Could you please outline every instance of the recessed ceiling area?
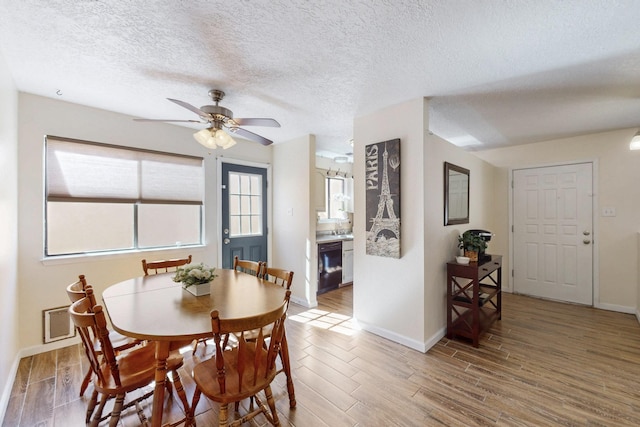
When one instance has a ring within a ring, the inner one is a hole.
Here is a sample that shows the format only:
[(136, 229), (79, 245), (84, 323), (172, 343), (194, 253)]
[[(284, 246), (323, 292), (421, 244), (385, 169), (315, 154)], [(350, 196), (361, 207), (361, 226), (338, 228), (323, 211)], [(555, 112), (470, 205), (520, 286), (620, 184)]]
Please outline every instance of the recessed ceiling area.
[[(353, 118), (419, 97), (430, 97), (430, 131), (467, 150), (478, 150), (640, 126), (640, 45), (637, 31), (640, 13), (639, 1), (547, 0), (491, 1), (373, 1), (369, 0), (309, 2), (305, 0), (245, 1), (156, 1), (151, 4), (126, 1), (8, 0), (0, 2), (0, 59), (7, 63), (18, 90), (142, 118), (192, 119), (192, 113), (166, 100), (176, 98), (198, 107), (211, 103), (206, 93), (215, 87), (227, 93), (223, 103), (239, 117), (272, 117), (280, 123), (282, 128), (250, 128), (276, 143), (309, 134), (315, 134), (318, 154), (331, 158), (352, 153)], [(203, 125), (181, 124), (198, 129)]]

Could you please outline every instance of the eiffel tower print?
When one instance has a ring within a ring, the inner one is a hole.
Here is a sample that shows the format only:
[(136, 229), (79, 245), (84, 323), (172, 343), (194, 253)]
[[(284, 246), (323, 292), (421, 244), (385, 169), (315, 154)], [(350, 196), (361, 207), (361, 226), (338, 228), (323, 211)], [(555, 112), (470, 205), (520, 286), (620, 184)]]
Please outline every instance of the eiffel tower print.
[[(400, 170), (399, 139), (368, 145), (366, 149), (367, 160), (366, 158), (367, 172), (366, 180), (367, 196), (367, 216), (369, 220), (370, 226), (367, 232), (367, 239), (366, 244), (367, 254), (396, 258), (400, 258), (400, 227), (399, 182)], [(380, 165), (382, 166), (381, 185), (379, 175)]]

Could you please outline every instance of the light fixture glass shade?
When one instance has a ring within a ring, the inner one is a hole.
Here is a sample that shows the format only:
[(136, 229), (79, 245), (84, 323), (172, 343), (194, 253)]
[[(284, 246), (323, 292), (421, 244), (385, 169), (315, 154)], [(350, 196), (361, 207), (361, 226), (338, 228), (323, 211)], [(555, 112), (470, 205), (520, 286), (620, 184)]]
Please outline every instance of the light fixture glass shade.
[(236, 141), (229, 135), (221, 129), (211, 128), (205, 128), (193, 134), (194, 138), (197, 142), (206, 147), (211, 149), (215, 149), (219, 147), (226, 149), (236, 144)]
[(630, 143), (629, 148), (631, 150), (640, 150), (640, 132), (638, 132), (632, 139)]

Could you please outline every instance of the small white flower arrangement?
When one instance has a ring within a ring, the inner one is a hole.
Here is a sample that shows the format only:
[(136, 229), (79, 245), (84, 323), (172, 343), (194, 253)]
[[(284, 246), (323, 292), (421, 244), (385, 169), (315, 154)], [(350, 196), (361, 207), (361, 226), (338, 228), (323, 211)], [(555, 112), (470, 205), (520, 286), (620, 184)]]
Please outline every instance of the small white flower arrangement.
[(199, 264), (189, 264), (183, 267), (177, 268), (175, 276), (173, 278), (173, 282), (181, 282), (185, 289), (193, 285), (209, 283), (217, 276), (215, 273), (215, 268), (211, 268), (202, 263)]

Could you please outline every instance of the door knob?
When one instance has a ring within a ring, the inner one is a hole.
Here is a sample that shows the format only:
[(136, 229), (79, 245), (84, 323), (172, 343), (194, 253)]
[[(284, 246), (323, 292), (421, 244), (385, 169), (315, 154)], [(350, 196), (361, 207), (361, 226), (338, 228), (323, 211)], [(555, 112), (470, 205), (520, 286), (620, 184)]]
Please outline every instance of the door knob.
[(585, 244), (589, 244), (591, 241), (588, 239), (584, 239), (583, 242)]
[(586, 231), (583, 231), (583, 235), (588, 236), (590, 235), (590, 232), (588, 230), (584, 230)]
[(228, 244), (230, 243), (230, 239), (229, 238), (225, 238), (223, 242), (225, 243), (223, 244)]

